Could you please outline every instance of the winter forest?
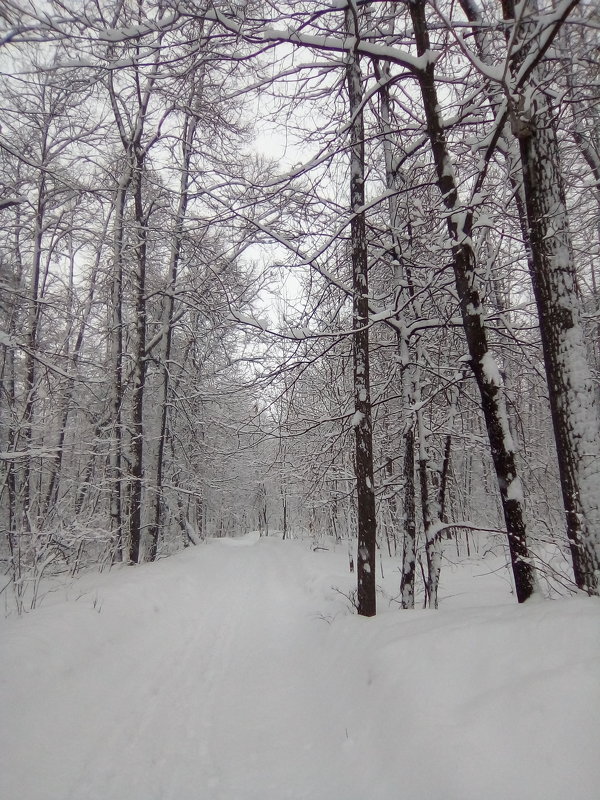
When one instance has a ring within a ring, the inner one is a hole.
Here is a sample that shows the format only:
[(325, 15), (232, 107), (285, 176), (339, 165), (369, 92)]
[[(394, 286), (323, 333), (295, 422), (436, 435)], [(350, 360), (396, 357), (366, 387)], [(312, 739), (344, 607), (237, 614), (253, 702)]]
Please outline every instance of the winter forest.
[[(13, 720), (1, 750), (12, 754), (5, 797), (210, 800), (396, 799), (399, 784), (416, 800), (539, 799), (594, 796), (600, 775), (591, 744), (599, 731), (600, 590), (600, 14), (595, 0), (1, 0), (0, 21), (0, 545), (4, 689), (0, 706)], [(151, 704), (141, 745), (102, 736), (116, 721), (88, 704), (96, 691), (131, 716)], [(50, 751), (32, 695), (61, 715), (80, 691), (79, 732), (63, 724)], [(437, 748), (447, 727), (455, 743), (428, 776), (407, 771), (425, 747)], [(72, 680), (115, 641), (122, 649), (102, 656), (102, 677)], [(262, 750), (252, 741), (258, 713), (272, 737)], [(188, 673), (195, 658), (206, 678), (202, 691)], [(174, 672), (166, 664), (168, 650), (182, 655)], [(112, 768), (93, 759), (101, 742)], [(537, 737), (542, 754), (521, 760)], [(281, 680), (299, 673), (296, 694)], [(45, 777), (25, 765), (33, 752)], [(425, 718), (409, 686), (424, 694)], [(393, 748), (404, 749), (403, 761), (387, 760)], [(85, 720), (99, 719), (97, 742)], [(524, 727), (509, 731), (524, 706)], [(262, 711), (248, 704), (252, 693), (262, 698)], [(163, 658), (150, 670), (149, 649)], [(414, 716), (397, 729), (396, 713)], [(152, 701), (155, 678), (165, 693)], [(234, 731), (222, 721), (240, 714)]]

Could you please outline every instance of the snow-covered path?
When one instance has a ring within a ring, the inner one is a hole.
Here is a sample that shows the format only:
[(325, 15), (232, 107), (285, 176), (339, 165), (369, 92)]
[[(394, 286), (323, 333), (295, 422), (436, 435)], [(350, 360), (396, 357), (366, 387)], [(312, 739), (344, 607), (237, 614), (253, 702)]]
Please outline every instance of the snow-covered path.
[[(20, 674), (19, 685), (11, 687), (0, 752), (11, 753), (11, 768), (0, 775), (1, 797), (48, 800), (124, 799), (136, 800), (268, 798), (361, 797), (362, 772), (349, 774), (345, 727), (334, 711), (351, 703), (336, 675), (326, 671), (319, 642), (327, 633), (327, 624), (310, 610), (309, 573), (302, 567), (305, 548), (269, 541), (223, 541), (194, 550), (155, 565), (115, 576), (114, 584), (63, 608), (58, 631), (55, 608), (40, 609), (23, 623), (14, 619), (4, 650), (4, 662), (20, 659), (20, 634), (37, 639), (38, 663), (4, 665), (4, 675)], [(333, 774), (336, 786), (326, 786)], [(45, 617), (53, 618), (46, 629)]]
[[(349, 616), (331, 586), (351, 586), (343, 552), (313, 553), (305, 543), (250, 539), (211, 542), (155, 564), (81, 579), (72, 586), (70, 601), (50, 603), (22, 619), (9, 619), (0, 625), (0, 799), (5, 800), (372, 800), (507, 800), (547, 800), (591, 797), (600, 777), (597, 757), (600, 649), (599, 604), (585, 599), (520, 608), (509, 602), (498, 607), (384, 614), (372, 621)], [(337, 613), (334, 624), (324, 617)]]

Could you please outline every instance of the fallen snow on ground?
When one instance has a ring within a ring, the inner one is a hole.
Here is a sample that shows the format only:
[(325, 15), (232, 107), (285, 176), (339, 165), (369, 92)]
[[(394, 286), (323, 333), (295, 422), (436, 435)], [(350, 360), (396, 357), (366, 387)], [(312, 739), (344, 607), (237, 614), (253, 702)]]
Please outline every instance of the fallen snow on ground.
[(380, 599), (380, 615), (370, 620), (351, 615), (343, 594), (352, 588), (345, 547), (313, 551), (307, 542), (252, 538), (212, 541), (155, 564), (82, 578), (71, 584), (66, 601), (53, 595), (42, 607), (21, 618), (10, 618), (0, 623), (0, 798), (26, 800), (407, 800), (560, 800), (600, 796), (600, 601), (580, 598), (515, 605), (503, 572), (473, 561), (445, 573), (441, 611), (401, 611), (389, 595), (398, 581), (397, 564), (383, 563), (388, 594)]

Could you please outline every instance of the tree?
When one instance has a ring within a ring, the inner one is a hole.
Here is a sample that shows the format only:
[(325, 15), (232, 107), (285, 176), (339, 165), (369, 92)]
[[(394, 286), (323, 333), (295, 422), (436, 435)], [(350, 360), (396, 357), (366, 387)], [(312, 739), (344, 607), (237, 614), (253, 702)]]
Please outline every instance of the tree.
[[(359, 56), (355, 53), (348, 53), (346, 71), (350, 119), (350, 191), (353, 306), (353, 356), (355, 415), (353, 419), (356, 440), (355, 463), (357, 498), (358, 551), (357, 562), (357, 603), (358, 613), (365, 616), (374, 616), (376, 608), (375, 575), (376, 526), (370, 385), (369, 338), (369, 298), (367, 244), (364, 213), (365, 195), (364, 129), (362, 108), (363, 96)], [(346, 10), (345, 24), (347, 32), (356, 39), (359, 35), (359, 21), (357, 7)]]
[(567, 525), (576, 583), (582, 589), (591, 594), (599, 594), (600, 554), (600, 427), (593, 379), (589, 368), (581, 316), (581, 299), (571, 237), (555, 122), (550, 96), (543, 86), (543, 58), (564, 20), (578, 3), (574, 1), (565, 5), (559, 18), (540, 19), (536, 4), (528, 1), (518, 19), (513, 0), (503, 0), (504, 17), (514, 23), (508, 59), (512, 82), (507, 100), (512, 130), (519, 144), (531, 253), (531, 276), (538, 313)]
[[(548, 415), (552, 413), (576, 584), (592, 594), (598, 591), (597, 415), (581, 310), (598, 308), (577, 286), (588, 278), (595, 296), (594, 254), (577, 254), (582, 225), (598, 227), (596, 188), (572, 192), (564, 176), (574, 169), (590, 182), (596, 174), (594, 115), (589, 96), (576, 87), (592, 67), (581, 58), (559, 77), (552, 63), (565, 55), (560, 38), (577, 3), (567, 1), (551, 13), (531, 3), (415, 0), (411, 3), (251, 4), (92, 3), (93, 13), (50, 0), (43, 14), (8, 3), (11, 32), (1, 43), (24, 60), (3, 88), (8, 108), (0, 143), (5, 180), (0, 188), (1, 244), (13, 274), (3, 275), (2, 380), (3, 520), (13, 552), (29, 536), (77, 565), (84, 558), (127, 557), (132, 564), (213, 533), (226, 534), (262, 520), (263, 526), (343, 537), (354, 525), (358, 535), (358, 607), (361, 614), (375, 614), (375, 547), (403, 548), (400, 605), (414, 607), (421, 563), (426, 599), (435, 606), (446, 529), (505, 526), (518, 599), (527, 600), (534, 588), (533, 558), (541, 559), (532, 534), (555, 523), (536, 511), (554, 489), (554, 464), (540, 478), (540, 462), (551, 457)], [(249, 98), (260, 98), (274, 125), (284, 126), (302, 163), (280, 166), (249, 151)], [(264, 288), (276, 295), (287, 279), (294, 282), (293, 297), (265, 310)], [(537, 414), (526, 392), (546, 392), (551, 402)], [(582, 211), (582, 223), (569, 226), (568, 204)], [(579, 135), (572, 125), (576, 108), (585, 121)], [(545, 379), (534, 359), (544, 349)]]

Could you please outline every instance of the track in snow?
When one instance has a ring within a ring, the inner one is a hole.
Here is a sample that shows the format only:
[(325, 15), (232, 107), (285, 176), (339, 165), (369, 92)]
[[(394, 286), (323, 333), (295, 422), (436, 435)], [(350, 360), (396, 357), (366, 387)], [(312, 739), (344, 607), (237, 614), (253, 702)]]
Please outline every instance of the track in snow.
[(342, 714), (349, 701), (336, 674), (329, 668), (325, 643), (328, 627), (313, 607), (302, 556), (312, 557), (303, 545), (266, 540), (234, 542), (224, 540), (139, 570), (118, 573), (115, 585), (70, 607), (58, 641), (44, 640), (44, 617), (56, 617), (52, 607), (36, 612), (42, 659), (48, 655), (49, 668), (32, 663), (17, 695), (11, 699), (10, 727), (5, 729), (1, 752), (17, 752), (2, 797), (48, 800), (279, 800), (324, 797), (365, 797), (362, 777), (353, 770), (347, 731)]
[[(46, 596), (43, 607), (21, 619), (0, 620), (0, 800), (399, 800), (565, 800), (586, 800), (597, 795), (600, 691), (600, 600), (586, 598), (516, 606), (502, 577), (502, 557), (446, 569), (442, 610), (399, 612), (381, 596), (379, 616), (369, 620), (351, 615), (331, 586), (352, 587), (344, 548), (313, 553), (306, 542), (249, 539), (212, 541), (155, 564), (84, 576), (73, 582), (67, 603)], [(398, 591), (398, 562), (384, 562), (388, 593)], [(330, 626), (321, 615), (338, 616)]]

